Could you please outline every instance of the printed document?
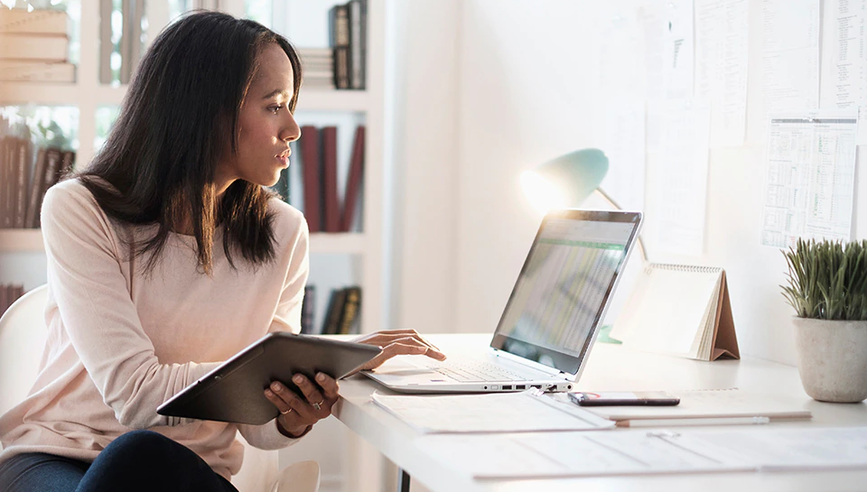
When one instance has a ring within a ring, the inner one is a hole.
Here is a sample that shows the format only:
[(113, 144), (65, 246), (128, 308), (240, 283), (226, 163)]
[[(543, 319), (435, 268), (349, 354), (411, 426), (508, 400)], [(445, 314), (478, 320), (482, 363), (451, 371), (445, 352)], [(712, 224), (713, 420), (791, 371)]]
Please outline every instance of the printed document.
[(762, 245), (780, 248), (792, 247), (799, 237), (848, 241), (851, 236), (855, 180), (857, 120), (853, 113), (844, 116), (825, 113), (815, 113), (799, 117), (773, 117), (770, 121), (762, 231)]
[(789, 428), (774, 428), (770, 426), (724, 426), (725, 428), (690, 428), (631, 431), (578, 432), (478, 435), (427, 435), (416, 440), (417, 444), (459, 466), (476, 478), (517, 478), (711, 472), (729, 471), (830, 470), (867, 467), (867, 427), (831, 428), (811, 427)]
[[(821, 92), (820, 97), (821, 109), (845, 109), (858, 110), (863, 117), (867, 111), (867, 0), (825, 0), (823, 21), (822, 66)], [(867, 125), (859, 127), (858, 145), (867, 144)]]
[(696, 43), (696, 97), (709, 100), (711, 107), (711, 147), (742, 145), (745, 140), (748, 66), (748, 0), (695, 0), (696, 24), (695, 29)]
[(762, 0), (764, 48), (762, 59), (762, 70), (766, 108), (767, 112), (814, 110), (818, 108), (819, 100), (819, 60), (820, 0)]

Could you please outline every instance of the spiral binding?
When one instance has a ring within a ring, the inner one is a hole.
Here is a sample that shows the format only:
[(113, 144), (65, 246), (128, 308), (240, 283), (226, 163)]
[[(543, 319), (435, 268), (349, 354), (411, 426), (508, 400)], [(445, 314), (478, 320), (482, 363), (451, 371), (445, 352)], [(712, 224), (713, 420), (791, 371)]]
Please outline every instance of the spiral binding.
[(695, 273), (718, 273), (724, 270), (720, 267), (674, 264), (653, 263), (646, 266), (645, 273), (649, 274), (654, 269), (662, 269), (688, 272)]

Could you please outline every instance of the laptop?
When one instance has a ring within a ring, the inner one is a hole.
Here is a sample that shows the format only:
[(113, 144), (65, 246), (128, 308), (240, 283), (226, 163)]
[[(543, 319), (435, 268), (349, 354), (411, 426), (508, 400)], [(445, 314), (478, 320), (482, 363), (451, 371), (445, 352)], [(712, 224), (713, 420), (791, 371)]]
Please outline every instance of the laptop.
[(463, 393), (520, 391), (536, 387), (544, 391), (569, 391), (581, 374), (629, 255), (638, 236), (642, 220), (641, 212), (601, 211), (566, 209), (547, 212), (540, 226), (489, 346), (479, 353), (461, 354), (441, 362), (419, 357), (395, 357), (375, 370), (362, 372), (392, 390), (407, 393)]

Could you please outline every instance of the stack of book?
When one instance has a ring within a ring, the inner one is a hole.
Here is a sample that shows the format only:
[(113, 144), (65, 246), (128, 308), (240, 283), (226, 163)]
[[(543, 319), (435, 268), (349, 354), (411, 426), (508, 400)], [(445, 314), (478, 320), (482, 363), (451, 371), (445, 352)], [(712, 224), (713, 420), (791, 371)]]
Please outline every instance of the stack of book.
[(34, 10), (29, 12), (25, 9), (7, 9), (0, 4), (0, 81), (52, 82), (71, 83), (76, 80), (76, 66), (68, 62), (69, 37), (67, 33), (69, 19), (66, 11), (56, 10)]
[(355, 334), (359, 332), (359, 326), (361, 303), (361, 288), (358, 286), (351, 286), (332, 290), (325, 319), (322, 328), (321, 334)]
[(334, 6), (329, 10), (329, 27), (330, 45), (333, 50), (334, 84), (337, 89), (348, 89), (361, 90), (365, 89), (366, 71), (365, 65), (366, 55), (366, 26), (367, 0), (350, 0), (348, 3)]
[(301, 334), (354, 334), (359, 333), (361, 302), (361, 286), (351, 286), (338, 289), (332, 289), (324, 321), (318, 328), (315, 322), (315, 313), (316, 287), (308, 284), (305, 288), (304, 300), (302, 304), (301, 323)]
[(47, 189), (57, 183), (59, 179), (72, 170), (76, 153), (53, 148), (41, 148), (35, 149), (29, 140), (10, 136), (0, 137), (0, 194), (0, 228), (38, 228), (42, 201)]
[(4, 314), (7, 309), (19, 298), (24, 294), (23, 285), (5, 284), (0, 284), (0, 318)]
[(334, 89), (333, 54), (332, 49), (328, 48), (299, 48), (298, 51), (302, 62), (303, 70), (303, 86), (306, 88), (323, 89)]

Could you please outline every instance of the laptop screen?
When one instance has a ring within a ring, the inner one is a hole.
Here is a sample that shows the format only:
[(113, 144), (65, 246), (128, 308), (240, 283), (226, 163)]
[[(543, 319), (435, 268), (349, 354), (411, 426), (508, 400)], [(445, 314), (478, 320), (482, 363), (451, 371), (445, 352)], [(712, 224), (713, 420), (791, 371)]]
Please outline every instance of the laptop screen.
[(634, 212), (606, 212), (579, 210), (557, 210), (547, 214), (541, 225), (504, 311), (491, 344), (493, 348), (544, 364), (570, 374), (577, 374), (589, 352), (622, 269), (640, 227), (641, 214)]

